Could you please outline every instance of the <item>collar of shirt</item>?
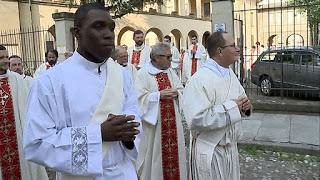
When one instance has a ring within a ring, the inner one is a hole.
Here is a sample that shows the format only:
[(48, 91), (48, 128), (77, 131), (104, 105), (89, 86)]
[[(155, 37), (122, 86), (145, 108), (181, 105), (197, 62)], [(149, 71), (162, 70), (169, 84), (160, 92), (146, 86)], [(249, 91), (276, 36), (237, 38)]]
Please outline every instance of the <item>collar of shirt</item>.
[(165, 73), (169, 72), (167, 71), (169, 70), (161, 70), (157, 68), (151, 63), (149, 63), (147, 67), (148, 68), (148, 72), (153, 75), (155, 75), (162, 72)]
[(134, 51), (140, 51), (141, 50), (142, 52), (143, 48), (144, 50), (145, 44), (140, 45), (142, 46), (136, 46), (135, 44), (134, 49)]
[(8, 74), (9, 70), (6, 70), (8, 71), (4, 74), (2, 74), (1, 73), (0, 78), (2, 78), (8, 77)]
[[(88, 60), (81, 55), (80, 55), (76, 50), (72, 56), (72, 59), (76, 60), (78, 63), (84, 66), (84, 68), (90, 71), (93, 71), (98, 72), (99, 67), (100, 65), (100, 69), (101, 71), (105, 69), (106, 69), (107, 64), (106, 61), (101, 63), (95, 63)], [(110, 57), (108, 60), (112, 60)]]
[(229, 76), (230, 69), (228, 68), (223, 67), (219, 65), (216, 61), (211, 58), (207, 59), (203, 66), (208, 68), (218, 75), (218, 76), (223, 77), (227, 76), (228, 74)]

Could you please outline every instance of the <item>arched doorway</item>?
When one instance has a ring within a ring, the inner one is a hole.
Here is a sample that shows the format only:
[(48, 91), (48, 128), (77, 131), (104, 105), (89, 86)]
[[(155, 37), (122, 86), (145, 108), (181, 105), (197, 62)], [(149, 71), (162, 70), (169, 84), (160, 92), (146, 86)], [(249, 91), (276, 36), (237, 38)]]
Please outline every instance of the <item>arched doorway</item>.
[(159, 42), (162, 42), (163, 40), (163, 34), (160, 29), (156, 28), (151, 28), (146, 32), (145, 37), (145, 43), (149, 45), (150, 46), (154, 45)]
[(173, 42), (175, 47), (179, 50), (180, 50), (181, 46), (181, 40), (182, 36), (181, 32), (177, 29), (173, 29), (171, 32), (171, 33), (174, 38), (172, 39), (172, 43)]
[(127, 45), (129, 47), (134, 45), (134, 42), (132, 38), (133, 38), (133, 33), (135, 30), (134, 28), (127, 26), (125, 27), (123, 27), (118, 34), (117, 41), (117, 45)]
[(290, 34), (286, 40), (286, 46), (293, 46), (291, 47), (298, 46), (304, 46), (304, 41), (303, 37), (299, 34), (291, 34), (291, 36)]
[(206, 49), (207, 47), (207, 40), (209, 37), (211, 33), (208, 31), (204, 32), (204, 33), (202, 37), (202, 44)]

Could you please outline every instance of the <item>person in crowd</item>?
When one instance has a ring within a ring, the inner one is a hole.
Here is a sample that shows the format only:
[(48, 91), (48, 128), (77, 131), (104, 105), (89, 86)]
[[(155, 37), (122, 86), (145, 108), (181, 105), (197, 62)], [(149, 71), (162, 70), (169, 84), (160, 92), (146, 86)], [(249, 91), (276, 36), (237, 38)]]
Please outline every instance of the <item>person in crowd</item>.
[(1, 130), (0, 135), (0, 180), (48, 180), (48, 176), (44, 167), (35, 164), (31, 162), (26, 161), (23, 155), (23, 134), (31, 130), (29, 129), (23, 132), (23, 126), (25, 115), (25, 105), (28, 92), (28, 88), (20, 74), (8, 70), (10, 63), (7, 49), (2, 45), (0, 45), (0, 126)]
[(80, 6), (75, 13), (74, 20), (74, 31), (78, 44), (78, 48), (68, 60), (44, 74), (35, 79), (28, 98), (24, 142), (24, 153), (26, 159), (51, 168), (57, 172), (57, 180), (137, 180), (137, 176), (134, 163), (138, 155), (138, 146), (140, 138), (140, 112), (134, 85), (129, 73), (118, 64), (110, 57), (114, 50), (114, 38), (115, 23), (107, 9), (100, 3), (89, 3)]
[(239, 58), (240, 50), (235, 44), (235, 42), (231, 34), (224, 32), (214, 32), (208, 39), (208, 51), (210, 58), (204, 64), (191, 78), (184, 90), (182, 104), (182, 108), (187, 122), (192, 132), (191, 161), (191, 169), (192, 179), (197, 180), (240, 180), (240, 170), (237, 144), (241, 131), (241, 117), (250, 115), (252, 108), (250, 101), (246, 95), (244, 90), (236, 76), (229, 66), (235, 62)]
[(159, 43), (152, 47), (151, 56), (151, 63), (138, 71), (137, 87), (138, 91), (138, 97), (139, 103), (142, 109), (142, 123), (144, 131), (144, 136), (142, 137), (137, 164), (137, 169), (140, 180), (187, 180), (188, 174), (186, 156), (186, 152), (182, 122), (182, 118), (180, 106), (180, 99), (182, 95), (182, 91), (183, 87), (176, 73), (170, 68), (172, 55), (171, 52), (171, 46), (166, 43)]
[(144, 33), (140, 30), (136, 30), (133, 34), (133, 39), (135, 43), (136, 44), (132, 47), (129, 47), (128, 49), (129, 59), (130, 63), (134, 65), (138, 70), (150, 62), (150, 54), (151, 48), (147, 45), (144, 42)]
[(46, 61), (39, 66), (36, 70), (34, 74), (34, 77), (38, 77), (39, 75), (43, 73), (47, 70), (53, 67), (57, 64), (58, 55), (58, 51), (54, 50), (50, 50), (45, 53), (45, 55)]

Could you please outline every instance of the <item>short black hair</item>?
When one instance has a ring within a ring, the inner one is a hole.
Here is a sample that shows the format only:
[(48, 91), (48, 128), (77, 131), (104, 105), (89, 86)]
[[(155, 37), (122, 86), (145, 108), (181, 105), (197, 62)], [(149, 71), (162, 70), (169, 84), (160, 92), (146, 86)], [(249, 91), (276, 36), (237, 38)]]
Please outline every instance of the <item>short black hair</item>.
[(23, 59), (19, 56), (17, 55), (13, 55), (9, 57), (9, 61), (11, 58), (19, 58), (21, 60)]
[(56, 55), (57, 59), (58, 57), (58, 51), (53, 49), (54, 50), (48, 50), (45, 54), (46, 59), (47, 57), (49, 52), (50, 52)]
[(199, 38), (195, 35), (193, 35), (192, 34), (191, 39), (195, 37), (196, 38), (198, 39)]
[(6, 50), (6, 47), (0, 44), (0, 50)]
[(77, 27), (81, 27), (83, 21), (86, 17), (89, 11), (95, 9), (95, 10), (99, 10), (108, 11), (108, 9), (101, 3), (95, 2), (93, 3), (89, 3), (81, 5), (76, 11), (74, 15), (74, 26)]
[(134, 35), (140, 34), (144, 34), (143, 31), (139, 30), (135, 30), (133, 34), (133, 38), (136, 36)]
[(210, 57), (212, 58), (215, 54), (216, 50), (220, 47), (223, 47), (225, 44), (226, 43), (224, 38), (223, 35), (224, 34), (226, 34), (226, 32), (214, 32), (212, 35), (211, 34), (207, 40), (207, 49)]
[(168, 39), (171, 43), (171, 37), (168, 35), (167, 35), (163, 37), (165, 38), (163, 39)]

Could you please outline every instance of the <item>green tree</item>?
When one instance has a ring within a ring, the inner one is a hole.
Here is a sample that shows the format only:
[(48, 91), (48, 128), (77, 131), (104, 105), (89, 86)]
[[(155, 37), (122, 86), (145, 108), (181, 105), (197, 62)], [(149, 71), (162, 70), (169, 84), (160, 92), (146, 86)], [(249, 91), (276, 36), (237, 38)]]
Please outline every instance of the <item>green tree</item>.
[(290, 4), (296, 7), (300, 7), (298, 8), (303, 12), (307, 14), (308, 22), (309, 26), (311, 30), (311, 40), (314, 46), (315, 45), (320, 45), (319, 42), (319, 32), (320, 34), (318, 27), (320, 23), (320, 0), (291, 0)]
[[(143, 5), (150, 4), (155, 4), (162, 5), (165, 0), (80, 0), (80, 4), (84, 4), (94, 2), (99, 2), (103, 4), (107, 4), (109, 6), (106, 8), (110, 9), (113, 14), (113, 15), (115, 18), (119, 18), (125, 15), (133, 12), (136, 11), (142, 10), (143, 6)], [(78, 5), (76, 3), (76, 0), (70, 0), (70, 6)]]

